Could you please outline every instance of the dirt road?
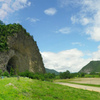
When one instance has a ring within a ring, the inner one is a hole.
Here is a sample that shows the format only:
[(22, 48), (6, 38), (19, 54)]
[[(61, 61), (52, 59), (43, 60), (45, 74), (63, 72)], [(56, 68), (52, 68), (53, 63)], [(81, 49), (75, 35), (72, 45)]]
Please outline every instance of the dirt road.
[(72, 84), (68, 83), (56, 82), (56, 84), (66, 85), (71, 87), (78, 88), (82, 89), (87, 90), (93, 91), (100, 92), (100, 87), (95, 87), (82, 85)]

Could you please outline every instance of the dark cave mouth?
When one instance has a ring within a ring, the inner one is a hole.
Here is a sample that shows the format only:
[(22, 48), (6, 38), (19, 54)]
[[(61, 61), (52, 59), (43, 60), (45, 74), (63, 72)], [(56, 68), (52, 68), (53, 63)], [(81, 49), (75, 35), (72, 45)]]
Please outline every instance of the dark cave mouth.
[(16, 64), (17, 58), (18, 57), (14, 56), (10, 58), (6, 67), (6, 68), (9, 73), (13, 70), (15, 74), (16, 72)]

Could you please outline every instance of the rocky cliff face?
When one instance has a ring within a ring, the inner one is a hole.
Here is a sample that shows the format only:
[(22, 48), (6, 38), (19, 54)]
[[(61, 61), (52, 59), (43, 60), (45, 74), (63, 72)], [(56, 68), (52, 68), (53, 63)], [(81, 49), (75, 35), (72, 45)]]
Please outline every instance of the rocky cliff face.
[(23, 31), (19, 31), (21, 32), (15, 33), (11, 36), (8, 36), (7, 38), (7, 42), (9, 50), (5, 52), (0, 52), (0, 69), (4, 70), (3, 71), (7, 70), (9, 73), (12, 67), (13, 68), (16, 74), (16, 71), (22, 72), (28, 70), (31, 72), (36, 73), (34, 72), (45, 73), (45, 70), (41, 55), (38, 48), (36, 43), (32, 37), (24, 33), (26, 32)]

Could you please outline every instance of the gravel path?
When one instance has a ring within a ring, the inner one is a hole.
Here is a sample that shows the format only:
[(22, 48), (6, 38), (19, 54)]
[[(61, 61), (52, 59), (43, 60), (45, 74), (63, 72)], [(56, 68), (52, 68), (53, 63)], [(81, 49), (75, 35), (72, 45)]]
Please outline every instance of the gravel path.
[(71, 87), (78, 88), (82, 89), (87, 90), (93, 91), (100, 92), (100, 87), (95, 87), (82, 85), (72, 84), (68, 83), (56, 82), (56, 84), (66, 85)]

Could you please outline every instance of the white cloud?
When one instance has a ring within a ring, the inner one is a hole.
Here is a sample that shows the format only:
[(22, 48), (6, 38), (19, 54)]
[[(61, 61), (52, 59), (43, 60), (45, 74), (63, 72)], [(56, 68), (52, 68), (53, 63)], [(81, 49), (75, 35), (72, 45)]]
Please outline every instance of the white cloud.
[(15, 10), (18, 10), (24, 8), (28, 6), (30, 6), (30, 2), (29, 2), (26, 0), (14, 0), (16, 1), (12, 4), (12, 8)]
[(0, 10), (0, 19), (4, 20), (3, 19), (6, 15), (7, 17), (7, 12), (1, 9)]
[(92, 39), (96, 41), (100, 41), (100, 27), (98, 26), (99, 27), (92, 26), (94, 27), (88, 27), (86, 31), (89, 36), (90, 34), (90, 38), (88, 39)]
[(1, 2), (5, 0), (0, 0), (0, 2)]
[(58, 70), (56, 71), (63, 71), (70, 70), (72, 72), (77, 72), (78, 71), (90, 61), (90, 59), (84, 59), (82, 58), (84, 55), (82, 52), (76, 49), (70, 49), (72, 50), (67, 50), (56, 53), (50, 52), (43, 52), (41, 53), (43, 58), (44, 63), (46, 68)]
[[(100, 0), (95, 0), (97, 1), (93, 0), (84, 0), (79, 4), (81, 5), (81, 9), (79, 14), (76, 15), (77, 20), (76, 18), (76, 20), (80, 22), (80, 24), (84, 25), (88, 25), (88, 29), (87, 27), (86, 32), (90, 37), (90, 39), (92, 39), (96, 41), (100, 41), (100, 7), (99, 3), (100, 5)], [(75, 22), (75, 19), (72, 18), (72, 21)]]
[(88, 25), (94, 22), (93, 21), (92, 19), (85, 16), (81, 14), (77, 14), (79, 15), (74, 16), (76, 15), (72, 16), (71, 15), (71, 20), (73, 24), (77, 23), (78, 24), (85, 25), (83, 26)]
[(71, 30), (69, 27), (64, 27), (66, 28), (62, 28), (57, 31), (55, 32), (57, 33), (68, 34), (72, 31)]
[(31, 6), (31, 2), (27, 2), (29, 3), (26, 5)]
[(72, 16), (71, 19), (72, 23), (74, 24), (78, 22), (78, 18), (77, 20), (76, 16)]
[(0, 11), (0, 19), (2, 19), (2, 20), (7, 17), (10, 13), (12, 13), (16, 11), (24, 8), (31, 5), (31, 1), (30, 3), (29, 0), (0, 0), (0, 6), (1, 4), (0, 8), (1, 6)]
[(84, 17), (80, 22), (83, 24), (81, 25), (86, 25), (90, 23), (89, 19)]
[(48, 8), (50, 9), (46, 9), (44, 12), (45, 14), (50, 15), (55, 15), (57, 11), (55, 8)]
[(100, 41), (100, 0), (59, 0), (61, 4), (62, 7), (69, 6), (69, 5), (75, 7), (79, 9), (79, 10), (76, 11), (76, 14), (71, 17), (71, 20), (73, 24), (80, 24), (87, 27), (86, 32), (86, 34), (88, 34), (90, 39), (97, 41)]
[(71, 6), (76, 6), (83, 0), (58, 0), (60, 3), (61, 8), (62, 7), (70, 5)]
[(31, 18), (29, 17), (25, 20), (28, 20), (32, 22), (35, 22), (40, 21), (40, 20), (36, 18)]
[(92, 59), (95, 60), (99, 60), (100, 62), (100, 44), (98, 47), (98, 51), (92, 53)]
[(94, 52), (87, 51), (83, 53), (83, 52), (77, 49), (73, 49), (62, 51), (57, 53), (49, 52), (41, 52), (43, 59), (45, 67), (50, 69), (54, 69), (60, 72), (68, 70), (72, 72), (77, 72), (91, 61), (93, 60), (93, 61), (97, 60), (95, 61), (99, 60), (100, 62), (100, 44), (98, 47), (98, 50)]
[(73, 42), (72, 45), (75, 45), (84, 46), (82, 43), (78, 42)]
[(0, 8), (7, 12), (13, 12), (13, 11), (9, 6), (7, 3), (3, 3), (2, 6), (2, 8)]
[(0, 2), (1, 2), (5, 0), (0, 0)]

